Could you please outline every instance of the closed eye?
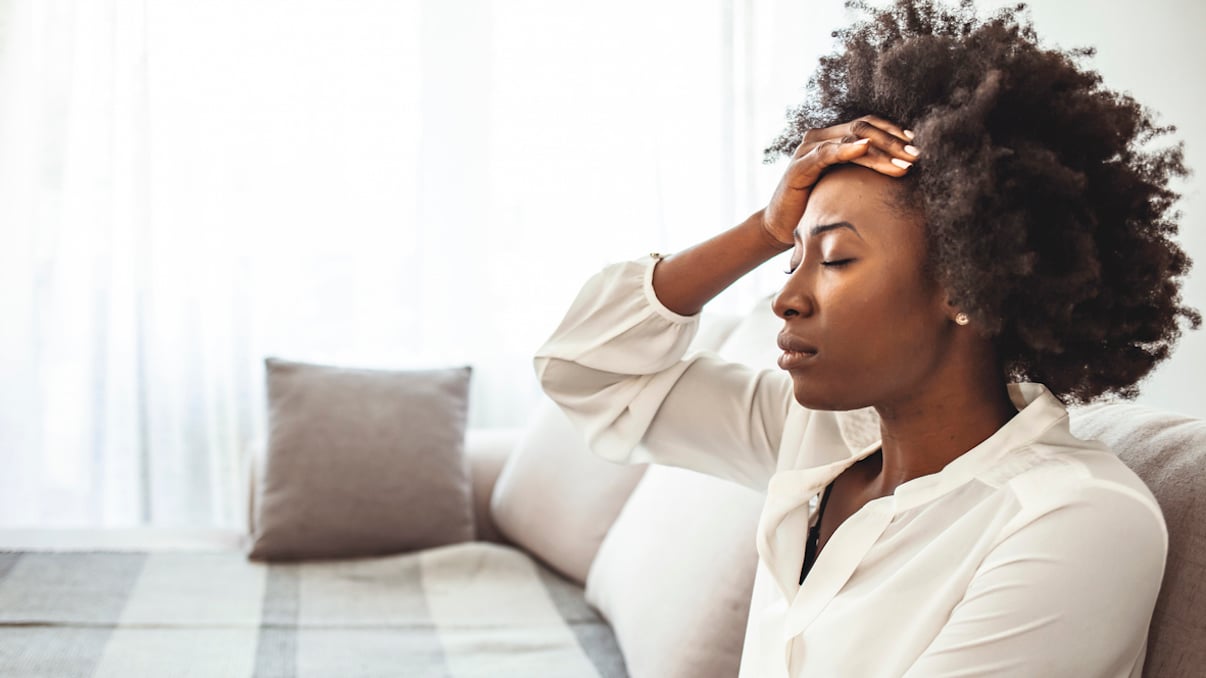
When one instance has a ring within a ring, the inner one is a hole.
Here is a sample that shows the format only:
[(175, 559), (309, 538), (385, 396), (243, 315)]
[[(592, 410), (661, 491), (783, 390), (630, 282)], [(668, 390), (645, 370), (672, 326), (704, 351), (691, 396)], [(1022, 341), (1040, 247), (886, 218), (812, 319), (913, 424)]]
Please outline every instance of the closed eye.
[[(843, 268), (856, 260), (852, 258), (847, 259), (829, 261), (825, 261), (821, 262), (821, 265), (829, 268)], [(785, 274), (790, 275), (794, 273), (798, 267), (798, 264), (793, 264), (792, 266), (784, 271)]]

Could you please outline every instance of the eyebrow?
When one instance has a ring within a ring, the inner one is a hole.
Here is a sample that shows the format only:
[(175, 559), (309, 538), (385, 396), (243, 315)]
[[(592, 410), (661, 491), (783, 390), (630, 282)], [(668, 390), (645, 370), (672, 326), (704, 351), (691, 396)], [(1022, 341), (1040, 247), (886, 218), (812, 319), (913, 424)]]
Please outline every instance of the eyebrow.
[(809, 231), (809, 237), (815, 237), (823, 233), (834, 230), (844, 228), (851, 230), (861, 239), (863, 238), (854, 225), (845, 221), (828, 224), (820, 224), (812, 227)]

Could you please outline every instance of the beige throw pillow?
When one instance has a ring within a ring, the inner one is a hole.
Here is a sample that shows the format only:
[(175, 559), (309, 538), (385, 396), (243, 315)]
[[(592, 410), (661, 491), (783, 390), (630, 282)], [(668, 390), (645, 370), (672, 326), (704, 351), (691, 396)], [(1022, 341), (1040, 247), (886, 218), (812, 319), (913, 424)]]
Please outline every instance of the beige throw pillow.
[(249, 540), (248, 557), (254, 560), (295, 560), (383, 555), (472, 540), (474, 532), (471, 483), (463, 448), (471, 367), (399, 371), (347, 368), (266, 358), (269, 442), (256, 479), (253, 530)]

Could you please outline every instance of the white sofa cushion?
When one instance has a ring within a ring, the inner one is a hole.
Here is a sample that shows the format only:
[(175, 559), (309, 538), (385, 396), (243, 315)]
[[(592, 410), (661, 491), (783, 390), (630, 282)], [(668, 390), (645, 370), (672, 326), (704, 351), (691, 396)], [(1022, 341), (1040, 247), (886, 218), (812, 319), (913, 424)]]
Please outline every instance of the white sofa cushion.
[(652, 466), (638, 484), (600, 547), (586, 583), (586, 598), (610, 622), (632, 678), (732, 678), (738, 671), (757, 558), (754, 531), (764, 496), (743, 486), (689, 470), (664, 466)]
[(611, 463), (593, 455), (569, 420), (551, 400), (545, 400), (529, 420), (529, 425), (499, 474), (491, 499), (490, 510), (494, 525), (506, 540), (519, 546), (571, 580), (582, 584), (604, 536), (645, 470), (645, 465), (628, 466)]
[(506, 543), (495, 526), (490, 508), (494, 488), (502, 469), (523, 434), (523, 429), (519, 427), (470, 429), (465, 432), (465, 454), (469, 465), (472, 488), (476, 540), (483, 541)]

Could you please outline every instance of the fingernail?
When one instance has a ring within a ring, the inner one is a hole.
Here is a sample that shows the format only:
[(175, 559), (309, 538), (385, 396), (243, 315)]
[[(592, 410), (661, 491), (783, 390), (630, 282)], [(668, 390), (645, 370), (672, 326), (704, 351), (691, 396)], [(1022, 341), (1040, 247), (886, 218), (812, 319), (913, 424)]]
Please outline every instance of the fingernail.
[(906, 145), (903, 150), (908, 153), (914, 156), (919, 156), (919, 150), (915, 147), (911, 145)]
[(891, 163), (903, 169), (907, 169), (911, 167), (912, 163), (898, 158), (892, 158)]
[(870, 142), (872, 140), (869, 138), (863, 138), (855, 142), (852, 143), (855, 145), (864, 145)]
[(904, 135), (910, 140), (914, 139), (915, 135), (911, 130), (903, 130)]

